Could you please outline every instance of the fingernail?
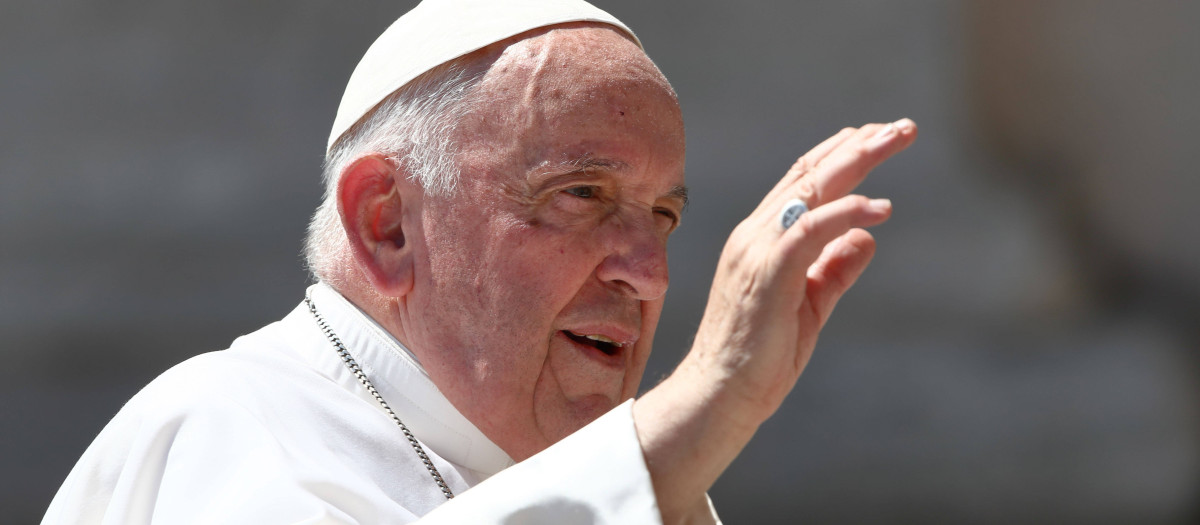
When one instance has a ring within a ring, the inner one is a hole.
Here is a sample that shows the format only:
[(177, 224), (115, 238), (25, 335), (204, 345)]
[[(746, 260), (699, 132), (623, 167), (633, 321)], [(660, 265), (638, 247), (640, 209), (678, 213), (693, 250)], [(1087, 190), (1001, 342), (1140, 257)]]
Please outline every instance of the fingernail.
[(871, 138), (870, 143), (873, 146), (880, 146), (887, 142), (896, 133), (897, 127), (893, 122), (885, 126), (881, 129)]
[(876, 212), (883, 213), (887, 212), (891, 210), (892, 206), (890, 199), (871, 199), (868, 204), (871, 210)]
[(915, 128), (915, 123), (910, 119), (906, 118), (902, 118), (893, 124), (902, 132), (906, 133), (910, 131)]
[(889, 123), (877, 132), (872, 138), (876, 140), (883, 139), (889, 137), (895, 133), (896, 129), (896, 123)]

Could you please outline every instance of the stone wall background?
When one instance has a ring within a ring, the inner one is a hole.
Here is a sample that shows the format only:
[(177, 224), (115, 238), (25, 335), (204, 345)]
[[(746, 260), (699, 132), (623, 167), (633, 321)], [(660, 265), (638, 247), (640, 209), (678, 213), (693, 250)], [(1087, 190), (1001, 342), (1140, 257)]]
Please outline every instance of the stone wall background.
[[(1200, 131), (1199, 4), (1167, 1), (923, 1), (596, 2), (632, 26), (680, 94), (689, 136), (688, 178), (694, 197), (683, 228), (672, 241), (672, 287), (645, 386), (667, 374), (689, 344), (724, 237), (799, 154), (843, 126), (910, 116), (922, 126), (917, 145), (879, 169), (861, 191), (894, 199), (895, 218), (875, 231), (880, 246), (875, 262), (826, 329), (818, 353), (790, 399), (712, 491), (727, 523), (928, 522), (1191, 523), (1200, 518), (1200, 242), (1200, 211), (1190, 203), (1200, 191), (1192, 160)], [(45, 0), (0, 3), (0, 363), (0, 505), (12, 523), (35, 523), (81, 451), (125, 400), (161, 371), (191, 355), (225, 347), (234, 338), (282, 316), (300, 300), (306, 280), (298, 255), (305, 221), (319, 199), (318, 175), (324, 141), (346, 78), (372, 39), (414, 2)]]

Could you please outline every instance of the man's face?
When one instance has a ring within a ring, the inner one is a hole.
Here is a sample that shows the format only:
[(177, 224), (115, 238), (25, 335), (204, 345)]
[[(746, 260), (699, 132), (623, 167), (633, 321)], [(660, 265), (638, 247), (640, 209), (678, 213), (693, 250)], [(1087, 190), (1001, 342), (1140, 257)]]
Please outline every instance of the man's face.
[(404, 338), (450, 401), (514, 459), (522, 460), (575, 431), (636, 393), (650, 348), (668, 281), (666, 239), (677, 225), (683, 205), (684, 133), (678, 104), (661, 74), (635, 45), (612, 29), (578, 24), (522, 40), (504, 49), (481, 83), (481, 106), (459, 128), (461, 184), (451, 196), (423, 198), (421, 232), (413, 237), (415, 285), (400, 303)]

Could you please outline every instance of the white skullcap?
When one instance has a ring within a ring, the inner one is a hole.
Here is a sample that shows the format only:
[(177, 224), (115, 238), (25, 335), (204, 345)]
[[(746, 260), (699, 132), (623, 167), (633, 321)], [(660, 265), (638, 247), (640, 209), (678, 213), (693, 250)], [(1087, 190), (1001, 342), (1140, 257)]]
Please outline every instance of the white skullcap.
[(570, 22), (597, 22), (612, 25), (628, 34), (640, 46), (640, 42), (631, 30), (613, 16), (581, 0), (426, 0), (396, 20), (368, 49), (350, 77), (339, 107), (327, 145), (327, 150), (361, 118), (392, 93), (422, 74), (446, 62), (510, 37), (540, 27)]

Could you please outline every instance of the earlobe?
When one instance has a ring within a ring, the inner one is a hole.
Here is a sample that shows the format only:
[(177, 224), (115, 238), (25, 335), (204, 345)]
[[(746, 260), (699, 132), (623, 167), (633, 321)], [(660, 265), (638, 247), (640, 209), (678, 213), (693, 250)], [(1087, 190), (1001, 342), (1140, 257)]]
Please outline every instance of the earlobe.
[(412, 237), (417, 227), (419, 195), (409, 191), (407, 177), (387, 159), (377, 155), (370, 155), (356, 160), (342, 172), (338, 192), (339, 213), (356, 265), (378, 293), (387, 297), (399, 297), (408, 293), (412, 286)]

